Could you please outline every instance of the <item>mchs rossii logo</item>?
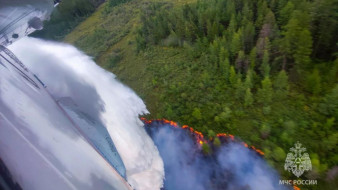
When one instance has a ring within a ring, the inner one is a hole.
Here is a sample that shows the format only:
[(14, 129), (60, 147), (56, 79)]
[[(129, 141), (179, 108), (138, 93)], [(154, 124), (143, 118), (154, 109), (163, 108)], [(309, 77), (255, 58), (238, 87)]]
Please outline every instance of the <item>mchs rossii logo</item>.
[[(306, 151), (306, 147), (302, 147), (301, 143), (297, 142), (294, 146), (290, 148), (290, 152), (288, 153), (285, 161), (284, 168), (287, 171), (292, 172), (298, 179), (305, 171), (309, 171), (312, 170), (312, 164), (309, 155)], [(310, 179), (304, 180), (300, 179), (294, 180), (289, 179), (291, 180), (279, 180), (279, 184), (284, 185), (317, 185), (317, 180), (308, 180)]]
[(291, 171), (295, 176), (299, 177), (306, 171), (312, 170), (312, 166), (310, 158), (308, 153), (306, 153), (306, 148), (301, 146), (303, 145), (302, 144), (298, 142), (295, 145), (295, 147), (290, 148), (290, 151), (287, 155), (284, 166), (284, 169), (290, 172)]

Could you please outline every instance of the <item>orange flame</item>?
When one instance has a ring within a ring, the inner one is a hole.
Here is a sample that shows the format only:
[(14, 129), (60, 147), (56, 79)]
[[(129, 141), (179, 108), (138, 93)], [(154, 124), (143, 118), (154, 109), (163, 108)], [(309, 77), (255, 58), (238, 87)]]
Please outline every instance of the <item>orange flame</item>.
[(225, 133), (219, 133), (215, 136), (220, 137), (226, 137), (228, 135)]
[[(203, 143), (207, 143), (208, 142), (204, 139), (204, 135), (200, 132), (195, 130), (187, 125), (184, 125), (180, 128), (184, 129), (189, 130), (195, 137), (197, 141), (200, 145), (203, 145)], [(173, 127), (178, 128), (179, 126), (176, 122), (165, 119), (161, 119), (149, 120), (143, 117), (139, 118), (146, 124), (150, 124), (155, 121), (157, 122), (161, 122), (167, 124), (168, 124)], [(235, 141), (235, 136), (230, 134), (223, 133), (219, 133), (215, 135), (218, 137), (229, 138), (233, 141)], [(264, 152), (259, 149), (255, 148), (257, 147), (251, 146), (249, 147), (247, 143), (242, 142), (242, 143), (246, 148), (250, 148), (255, 151), (259, 154), (263, 156), (264, 156)]]
[(263, 156), (265, 153), (259, 149), (255, 148), (257, 147), (251, 146), (251, 148), (261, 155)]
[(296, 190), (301, 190), (299, 187), (295, 186), (293, 186), (293, 189)]

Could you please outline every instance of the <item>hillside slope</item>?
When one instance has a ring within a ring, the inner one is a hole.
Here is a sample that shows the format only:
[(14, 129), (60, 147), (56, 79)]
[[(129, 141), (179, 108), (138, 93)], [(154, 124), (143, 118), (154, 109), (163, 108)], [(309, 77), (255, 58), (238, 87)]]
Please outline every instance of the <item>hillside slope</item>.
[(185, 0), (169, 1), (145, 0), (147, 1), (134, 1), (114, 7), (110, 8), (112, 10), (107, 11), (107, 5), (102, 6), (89, 18), (69, 34), (65, 37), (64, 41), (73, 44), (90, 55), (103, 67), (117, 75), (118, 79), (122, 81), (136, 91), (145, 101), (153, 117), (161, 117), (162, 115), (157, 115), (160, 106), (159, 98), (161, 89), (157, 88), (154, 84), (155, 83), (154, 77), (156, 71), (148, 70), (157, 65), (162, 64), (166, 65), (186, 59), (186, 54), (182, 53), (183, 48), (155, 47), (148, 52), (137, 53), (136, 43), (135, 39), (137, 35), (137, 31), (141, 26), (140, 16), (144, 11), (149, 11), (152, 4), (158, 2), (165, 4), (174, 4), (180, 6), (190, 1)]

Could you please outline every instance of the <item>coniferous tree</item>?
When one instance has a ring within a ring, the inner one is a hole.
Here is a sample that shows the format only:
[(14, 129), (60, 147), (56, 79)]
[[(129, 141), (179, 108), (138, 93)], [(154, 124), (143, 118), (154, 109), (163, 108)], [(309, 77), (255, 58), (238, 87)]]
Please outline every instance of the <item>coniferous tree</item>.
[(262, 73), (263, 77), (266, 77), (270, 75), (270, 71), (269, 60), (269, 54), (267, 50), (265, 50), (263, 56), (263, 58), (261, 68)]
[(275, 91), (275, 95), (278, 99), (282, 100), (285, 99), (288, 93), (289, 88), (288, 77), (285, 71), (283, 70), (279, 72), (276, 78), (273, 83), (273, 87)]
[(295, 59), (295, 63), (299, 65), (303, 65), (308, 66), (308, 65), (310, 62), (310, 55), (312, 51), (312, 39), (310, 31), (307, 29), (303, 29), (299, 34), (298, 43), (295, 48), (294, 59)]
[(254, 69), (256, 63), (256, 59), (257, 55), (256, 47), (254, 47), (250, 52), (250, 68), (253, 69)]
[(229, 80), (230, 84), (234, 87), (235, 87), (237, 80), (236, 72), (234, 67), (232, 65), (230, 68), (230, 73), (228, 74), (230, 74), (229, 78), (230, 76)]
[(321, 91), (321, 79), (318, 69), (314, 69), (312, 73), (311, 74), (307, 76), (306, 82), (306, 86), (308, 91), (315, 95), (318, 95)]
[(338, 40), (338, 19), (337, 8), (338, 4), (337, 0), (315, 0), (311, 9), (312, 13), (312, 26), (311, 31), (314, 37), (314, 48), (313, 46), (314, 51), (314, 55), (319, 57), (325, 59), (331, 58), (331, 53), (338, 50), (336, 44)]
[(250, 21), (248, 21), (244, 23), (243, 37), (243, 48), (246, 53), (248, 53), (253, 46), (254, 44), (255, 28), (252, 22)]
[(210, 56), (209, 60), (214, 64), (214, 63), (218, 63), (219, 59), (218, 61), (219, 53), (219, 47), (220, 47), (218, 39), (215, 39), (211, 45), (209, 47), (210, 54), (209, 58)]
[(328, 76), (328, 82), (330, 85), (334, 84), (338, 82), (338, 60), (337, 58), (334, 62), (333, 60), (333, 63), (330, 69)]
[(222, 61), (220, 66), (221, 68), (221, 70), (226, 80), (227, 81), (231, 82), (230, 81), (230, 71), (231, 73), (230, 69), (231, 71), (230, 67), (230, 63), (228, 58), (227, 58), (223, 61)]
[(237, 78), (236, 86), (235, 97), (240, 100), (242, 100), (245, 95), (245, 90), (246, 90), (244, 85), (243, 84), (243, 83), (240, 77)]
[(253, 76), (253, 71), (250, 69), (249, 69), (246, 74), (244, 85), (246, 90), (247, 88), (251, 89), (253, 86), (253, 78), (252, 74)]
[(253, 96), (251, 92), (250, 88), (247, 88), (245, 92), (244, 104), (246, 108), (247, 107), (251, 105), (252, 105), (253, 101)]
[(337, 122), (338, 120), (338, 84), (324, 97), (323, 102), (320, 106), (320, 111), (324, 114), (328, 116), (332, 116), (336, 118)]
[(242, 50), (238, 52), (238, 55), (236, 61), (236, 66), (235, 64), (237, 71), (241, 71), (245, 69), (246, 65), (245, 67), (245, 61), (246, 61), (245, 59), (245, 55), (243, 51)]
[[(294, 11), (292, 18), (289, 21), (285, 28), (283, 46), (284, 52), (292, 56), (296, 65), (299, 68), (301, 68), (308, 65), (310, 58), (312, 43), (312, 39), (310, 31), (308, 29), (308, 24), (306, 24), (306, 20), (308, 19), (308, 15), (307, 17), (306, 14), (299, 11)], [(303, 20), (299, 20), (303, 18), (305, 19)], [(303, 15), (301, 14), (305, 14), (305, 16)]]
[(236, 12), (235, 3), (234, 1), (226, 1), (226, 5), (225, 18), (226, 21), (230, 21), (231, 18), (232, 20), (232, 16), (235, 15)]
[(227, 58), (228, 60), (229, 55), (228, 50), (223, 47), (220, 48), (219, 57), (219, 61), (222, 62), (224, 62)]
[(231, 19), (228, 27), (227, 28), (228, 35), (232, 35), (236, 32), (237, 28), (237, 23), (236, 18), (234, 13), (231, 17)]
[(295, 7), (292, 1), (287, 1), (287, 4), (281, 9), (280, 9), (279, 13), (279, 17), (278, 22), (280, 26), (285, 26), (288, 22), (292, 14), (292, 13), (295, 9)]
[(234, 59), (241, 48), (241, 35), (239, 30), (238, 32), (234, 33), (234, 35), (232, 37), (230, 49), (232, 59), (233, 57)]
[[(252, 7), (249, 6), (249, 2), (247, 1), (245, 1), (244, 4), (242, 11), (242, 16), (243, 20), (253, 21), (253, 12)], [(241, 24), (244, 25), (244, 22)]]
[(261, 28), (261, 27), (263, 24), (265, 16), (268, 11), (268, 9), (267, 2), (264, 0), (259, 0), (257, 6), (257, 16), (255, 26), (256, 24), (256, 28)]
[(272, 85), (270, 78), (267, 75), (261, 82), (261, 86), (262, 86), (259, 90), (258, 88), (257, 97), (257, 101), (265, 106), (268, 106), (272, 101), (273, 94)]

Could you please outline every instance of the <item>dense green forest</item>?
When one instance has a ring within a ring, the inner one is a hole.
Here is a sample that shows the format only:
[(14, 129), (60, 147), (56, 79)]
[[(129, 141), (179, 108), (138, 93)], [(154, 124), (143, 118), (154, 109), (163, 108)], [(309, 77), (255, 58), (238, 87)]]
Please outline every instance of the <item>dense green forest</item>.
[(338, 0), (167, 0), (114, 1), (110, 0), (98, 8), (96, 12), (66, 36), (65, 41), (75, 45), (93, 57), (100, 65), (116, 74), (119, 79), (137, 92), (145, 101), (151, 113), (147, 118), (164, 118), (191, 126), (205, 134), (210, 134), (222, 132), (234, 134), (246, 142), (263, 150), (269, 163), (277, 169), (285, 179), (293, 179), (292, 175), (283, 169), (286, 155), (295, 142), (299, 141), (306, 147), (312, 161), (313, 170), (302, 177), (309, 179), (319, 179), (319, 185), (300, 188), (305, 189), (335, 189), (338, 185), (338, 178), (331, 175), (338, 164), (338, 31)]

